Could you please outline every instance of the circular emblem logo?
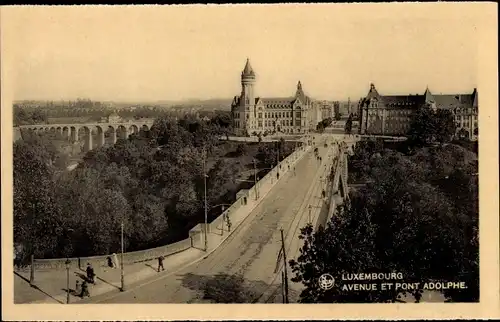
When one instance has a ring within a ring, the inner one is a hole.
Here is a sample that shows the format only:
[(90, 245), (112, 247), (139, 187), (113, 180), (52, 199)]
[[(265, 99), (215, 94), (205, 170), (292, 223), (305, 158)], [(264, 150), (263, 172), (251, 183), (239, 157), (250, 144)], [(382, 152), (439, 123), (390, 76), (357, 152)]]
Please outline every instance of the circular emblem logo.
[(331, 274), (325, 273), (326, 274), (322, 274), (319, 278), (319, 285), (322, 290), (329, 290), (334, 287), (335, 280)]

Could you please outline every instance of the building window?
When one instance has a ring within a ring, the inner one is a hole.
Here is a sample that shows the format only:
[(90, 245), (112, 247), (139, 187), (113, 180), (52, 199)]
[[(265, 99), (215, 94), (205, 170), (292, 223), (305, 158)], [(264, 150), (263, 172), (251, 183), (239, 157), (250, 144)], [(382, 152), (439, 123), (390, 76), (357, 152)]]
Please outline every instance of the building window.
[(258, 126), (261, 127), (262, 127), (262, 121), (259, 120), (258, 122)]
[(258, 114), (258, 118), (262, 118), (262, 114), (260, 111)]
[(300, 112), (296, 112), (296, 118), (301, 118), (301, 113)]

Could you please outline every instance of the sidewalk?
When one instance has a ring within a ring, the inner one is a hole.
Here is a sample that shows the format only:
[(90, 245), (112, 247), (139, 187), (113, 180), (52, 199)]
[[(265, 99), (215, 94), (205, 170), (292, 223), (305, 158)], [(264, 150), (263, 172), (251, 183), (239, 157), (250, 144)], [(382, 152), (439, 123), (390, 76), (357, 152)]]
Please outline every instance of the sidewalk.
[[(18, 304), (25, 303), (34, 303), (38, 304), (45, 303), (66, 303), (67, 292), (66, 294), (67, 270), (55, 270), (50, 271), (35, 271), (35, 287), (29, 287), (29, 271), (25, 272), (15, 272), (14, 287), (14, 303)], [(121, 286), (121, 270), (107, 267), (94, 267), (96, 275), (96, 285), (89, 284), (89, 291), (92, 297), (109, 292), (119, 290)], [(136, 263), (124, 266), (125, 286), (135, 284), (140, 281), (162, 273), (157, 273), (157, 260), (145, 261), (147, 262)], [(164, 261), (165, 272), (171, 272), (183, 267), (185, 264), (193, 262), (207, 254), (204, 251), (193, 248), (188, 249), (188, 250), (166, 257)], [(81, 301), (81, 298), (72, 294), (77, 280), (82, 281), (86, 277), (85, 266), (81, 269), (75, 268), (71, 268), (69, 272), (70, 303)]]
[[(212, 232), (208, 234), (208, 250), (206, 251), (195, 248), (189, 249), (165, 258), (164, 263), (165, 271), (157, 273), (157, 259), (144, 262), (124, 265), (125, 289), (129, 290), (149, 280), (171, 274), (204, 258), (214, 251), (245, 221), (248, 216), (261, 202), (279, 180), (273, 180), (272, 182), (259, 187), (260, 196), (258, 200), (252, 199), (248, 201), (244, 211), (239, 212), (237, 216), (231, 217), (233, 225), (230, 232)], [(30, 271), (14, 272), (14, 304), (31, 303), (42, 304), (40, 303), (64, 304), (67, 300), (67, 270), (43, 270), (35, 271), (35, 277), (34, 288), (29, 285)], [(121, 272), (119, 268), (113, 269), (106, 266), (94, 267), (96, 275), (96, 285), (89, 284), (90, 299), (83, 299), (73, 294), (77, 280), (82, 281), (86, 275), (86, 263), (82, 263), (81, 269), (74, 267), (70, 268), (69, 275), (70, 303), (80, 302), (85, 303), (92, 302), (95, 297), (104, 297), (106, 293), (117, 292), (121, 289)], [(290, 163), (290, 169), (293, 169), (293, 165), (301, 160), (303, 156), (310, 152), (310, 147), (307, 147), (297, 159)], [(286, 177), (293, 170), (287, 170), (288, 166), (283, 166), (280, 172), (280, 180)]]

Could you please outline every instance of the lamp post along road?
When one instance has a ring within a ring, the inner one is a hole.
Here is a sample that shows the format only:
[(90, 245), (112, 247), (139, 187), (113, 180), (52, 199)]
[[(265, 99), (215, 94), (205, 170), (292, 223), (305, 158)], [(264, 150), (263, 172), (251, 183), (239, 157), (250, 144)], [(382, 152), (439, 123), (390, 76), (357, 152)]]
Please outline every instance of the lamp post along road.
[(257, 160), (253, 159), (254, 171), (254, 179), (255, 195), (255, 200), (258, 200), (259, 196), (258, 195), (257, 178), (256, 165), (256, 161)]
[[(224, 234), (224, 225), (226, 220), (225, 220), (227, 215), (223, 215), (223, 219), (222, 217), (221, 232), (221, 236), (225, 235)], [(224, 214), (224, 212), (225, 208), (223, 204), (221, 207), (221, 210), (222, 214)]]
[(69, 280), (70, 278), (69, 274), (70, 262), (69, 258), (67, 258), (65, 264), (66, 264), (67, 278), (67, 285), (66, 289), (67, 291), (67, 296), (66, 303), (69, 304), (70, 302), (70, 290), (69, 286), (70, 284)]
[(121, 286), (120, 291), (124, 292), (123, 291), (125, 290), (124, 273), (124, 262), (123, 258), (124, 252), (124, 223), (122, 218), (121, 225), (121, 267)]
[(208, 249), (208, 233), (207, 224), (208, 219), (207, 198), (207, 185), (206, 178), (207, 180), (206, 167), (206, 152), (204, 147), (203, 150), (203, 169), (204, 189), (204, 221), (205, 219), (204, 226), (204, 250), (207, 251)]

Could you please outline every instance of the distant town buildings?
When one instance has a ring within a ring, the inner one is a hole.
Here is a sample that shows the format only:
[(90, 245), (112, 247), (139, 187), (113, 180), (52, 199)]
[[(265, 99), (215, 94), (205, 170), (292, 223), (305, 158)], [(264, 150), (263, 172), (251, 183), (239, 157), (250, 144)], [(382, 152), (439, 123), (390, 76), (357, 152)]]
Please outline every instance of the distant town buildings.
[(413, 111), (425, 105), (429, 105), (432, 109), (446, 109), (451, 110), (454, 116), (457, 128), (457, 132), (461, 131), (467, 133), (466, 136), (471, 139), (477, 139), (476, 130), (478, 126), (478, 93), (475, 87), (471, 94), (449, 94), (445, 95), (439, 94), (434, 94), (427, 88), (422, 96), (418, 94), (412, 95), (380, 95), (374, 85), (375, 84), (371, 84), (367, 96), (361, 99), (358, 106), (361, 115), (360, 124), (360, 134), (400, 135), (406, 134), (409, 129), (410, 123), (410, 118)]
[(323, 120), (329, 118), (334, 118), (335, 114), (335, 110), (338, 109), (339, 103), (340, 102), (334, 101), (321, 100), (319, 101), (315, 101), (315, 103), (319, 105), (319, 108), (321, 112), (321, 120)]
[(235, 132), (236, 135), (248, 135), (280, 132), (290, 134), (305, 133), (315, 129), (317, 124), (322, 120), (322, 114), (321, 105), (314, 101), (304, 93), (301, 82), (298, 82), (296, 91), (294, 96), (286, 97), (264, 98), (257, 96), (254, 90), (256, 76), (248, 59), (241, 74), (241, 82), (242, 88), (240, 96), (235, 96), (231, 106), (231, 110)]
[(100, 123), (119, 123), (123, 121), (123, 119), (115, 112), (117, 111), (113, 111), (110, 115), (101, 118)]

